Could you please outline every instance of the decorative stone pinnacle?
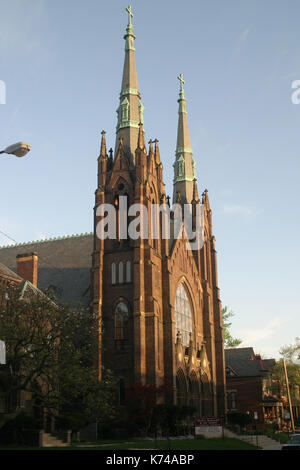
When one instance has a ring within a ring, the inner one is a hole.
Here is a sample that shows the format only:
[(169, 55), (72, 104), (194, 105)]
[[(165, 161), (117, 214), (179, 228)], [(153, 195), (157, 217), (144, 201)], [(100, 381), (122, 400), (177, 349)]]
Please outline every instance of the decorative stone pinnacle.
[(140, 122), (139, 125), (138, 139), (138, 143), (137, 148), (141, 150), (145, 149), (145, 145), (144, 132), (143, 123)]
[(151, 138), (149, 142), (148, 141), (149, 147), (149, 155), (153, 155), (154, 154), (153, 151), (153, 142)]
[(182, 342), (182, 336), (180, 331), (178, 329), (177, 336), (177, 344), (181, 344)]
[(105, 157), (106, 155), (106, 137), (105, 139), (106, 132), (103, 130), (101, 133), (102, 137), (101, 139), (101, 143), (100, 156)]

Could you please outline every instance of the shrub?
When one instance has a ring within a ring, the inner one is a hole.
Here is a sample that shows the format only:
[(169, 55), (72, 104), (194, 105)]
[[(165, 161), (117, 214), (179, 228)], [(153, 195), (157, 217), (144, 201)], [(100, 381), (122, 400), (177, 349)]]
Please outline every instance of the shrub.
[(74, 412), (70, 412), (68, 413), (64, 413), (60, 415), (56, 418), (56, 425), (58, 430), (62, 431), (71, 430), (76, 432), (77, 431), (86, 426), (88, 423), (86, 416), (79, 412), (78, 413)]
[(238, 425), (242, 427), (247, 426), (245, 425), (251, 424), (252, 420), (251, 416), (249, 414), (241, 412), (231, 412), (227, 414), (228, 423), (232, 425)]
[(40, 422), (31, 416), (30, 416), (23, 412), (21, 412), (14, 418), (9, 421), (0, 428), (0, 442), (4, 444), (23, 444), (25, 441), (25, 439), (23, 431), (26, 430), (40, 429)]

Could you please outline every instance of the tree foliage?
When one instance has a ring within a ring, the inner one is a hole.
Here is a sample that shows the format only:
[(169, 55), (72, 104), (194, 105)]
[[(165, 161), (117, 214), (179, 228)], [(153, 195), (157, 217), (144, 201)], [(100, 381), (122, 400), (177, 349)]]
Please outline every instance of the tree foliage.
[(224, 333), (224, 344), (225, 348), (234, 348), (239, 346), (242, 342), (242, 340), (238, 338), (234, 338), (231, 334), (230, 331), (231, 324), (233, 323), (229, 320), (235, 315), (233, 311), (228, 311), (228, 307), (226, 305), (222, 310), (223, 331)]
[(276, 364), (273, 370), (273, 375), (279, 382), (282, 390), (286, 395), (286, 386), (283, 362), (285, 359), (289, 381), (291, 397), (299, 399), (300, 377), (300, 356), (299, 358), (300, 350), (300, 338), (295, 338), (295, 344), (286, 345), (281, 348), (279, 352), (282, 357)]
[(289, 362), (295, 362), (300, 361), (300, 338), (296, 336), (295, 341), (295, 343), (293, 344), (283, 346), (280, 350), (280, 355), (284, 358)]
[(0, 329), (0, 338), (6, 342), (6, 366), (1, 368), (0, 377), (0, 388), (2, 397), (8, 399), (18, 392), (26, 392), (26, 397), (30, 396), (35, 408), (47, 409), (47, 413), (55, 415), (59, 412), (63, 418), (73, 413), (81, 413), (86, 422), (100, 420), (112, 416), (115, 408), (114, 401), (114, 391), (115, 383), (111, 374), (106, 372), (102, 381), (98, 381), (96, 369), (97, 360), (98, 328), (97, 317), (82, 307), (72, 308), (64, 304), (60, 304), (41, 293), (33, 292), (25, 298), (20, 296), (20, 291), (16, 288), (12, 288), (8, 291), (0, 293)]
[(229, 412), (227, 415), (228, 423), (232, 425), (238, 425), (242, 427), (247, 426), (245, 425), (251, 424), (252, 420), (252, 418), (250, 414), (242, 412), (236, 411), (234, 412)]
[(153, 384), (132, 383), (127, 386), (126, 391), (126, 405), (128, 416), (128, 422), (134, 432), (135, 429), (142, 434), (147, 435), (151, 425), (153, 413), (156, 405), (157, 399), (165, 393), (170, 391), (170, 388), (167, 384), (159, 387)]

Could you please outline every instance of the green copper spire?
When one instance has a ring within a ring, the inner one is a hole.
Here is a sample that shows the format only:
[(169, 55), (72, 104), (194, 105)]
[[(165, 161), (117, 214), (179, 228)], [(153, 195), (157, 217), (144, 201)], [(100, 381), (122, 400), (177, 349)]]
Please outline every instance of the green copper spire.
[(185, 82), (183, 78), (183, 74), (180, 74), (178, 78), (178, 79), (180, 82), (180, 99), (178, 100), (179, 104), (179, 113), (183, 113), (187, 114), (186, 107), (186, 100), (185, 98), (183, 84), (184, 86)]
[(122, 84), (120, 96), (120, 104), (117, 110), (118, 117), (116, 143), (116, 150), (120, 137), (123, 137), (124, 149), (132, 165), (134, 165), (134, 156), (138, 138), (139, 122), (143, 122), (143, 107), (139, 90), (136, 67), (134, 42), (135, 38), (133, 31), (132, 19), (133, 17), (132, 9), (131, 5), (126, 8), (126, 12), (128, 13), (128, 24), (126, 29), (126, 33), (124, 37), (125, 41), (125, 58), (123, 72)]
[(134, 16), (132, 13), (131, 6), (130, 4), (126, 9), (126, 10), (128, 13), (128, 23), (127, 27), (126, 32), (127, 33), (124, 38), (126, 40), (125, 49), (126, 50), (135, 50), (134, 45), (134, 41), (135, 37), (133, 33), (133, 26), (131, 20)]
[(178, 78), (180, 82), (179, 103), (179, 113), (177, 137), (176, 158), (174, 165), (174, 186), (173, 201), (176, 201), (177, 192), (180, 192), (182, 201), (184, 203), (190, 203), (193, 198), (193, 181), (195, 177), (195, 162), (193, 158), (193, 152), (191, 147), (187, 116), (186, 102), (184, 90), (183, 86), (185, 82), (181, 73)]

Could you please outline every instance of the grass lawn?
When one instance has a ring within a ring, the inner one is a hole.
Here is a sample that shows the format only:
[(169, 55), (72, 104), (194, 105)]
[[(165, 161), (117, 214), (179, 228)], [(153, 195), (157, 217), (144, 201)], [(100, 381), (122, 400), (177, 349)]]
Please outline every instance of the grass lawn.
[(131, 439), (119, 441), (100, 441), (88, 443), (76, 443), (69, 447), (55, 448), (46, 448), (40, 449), (36, 448), (22, 447), (18, 448), (13, 446), (4, 448), (0, 446), (0, 450), (49, 450), (101, 450), (136, 450), (140, 449), (163, 450), (258, 450), (255, 446), (242, 441), (230, 438), (221, 439), (219, 438), (212, 438), (210, 439), (185, 440), (157, 441), (156, 446), (154, 441), (141, 440), (137, 439)]
[(281, 433), (272, 434), (273, 439), (279, 440), (277, 439), (279, 439), (281, 444), (287, 443), (290, 438), (288, 434), (283, 432)]

